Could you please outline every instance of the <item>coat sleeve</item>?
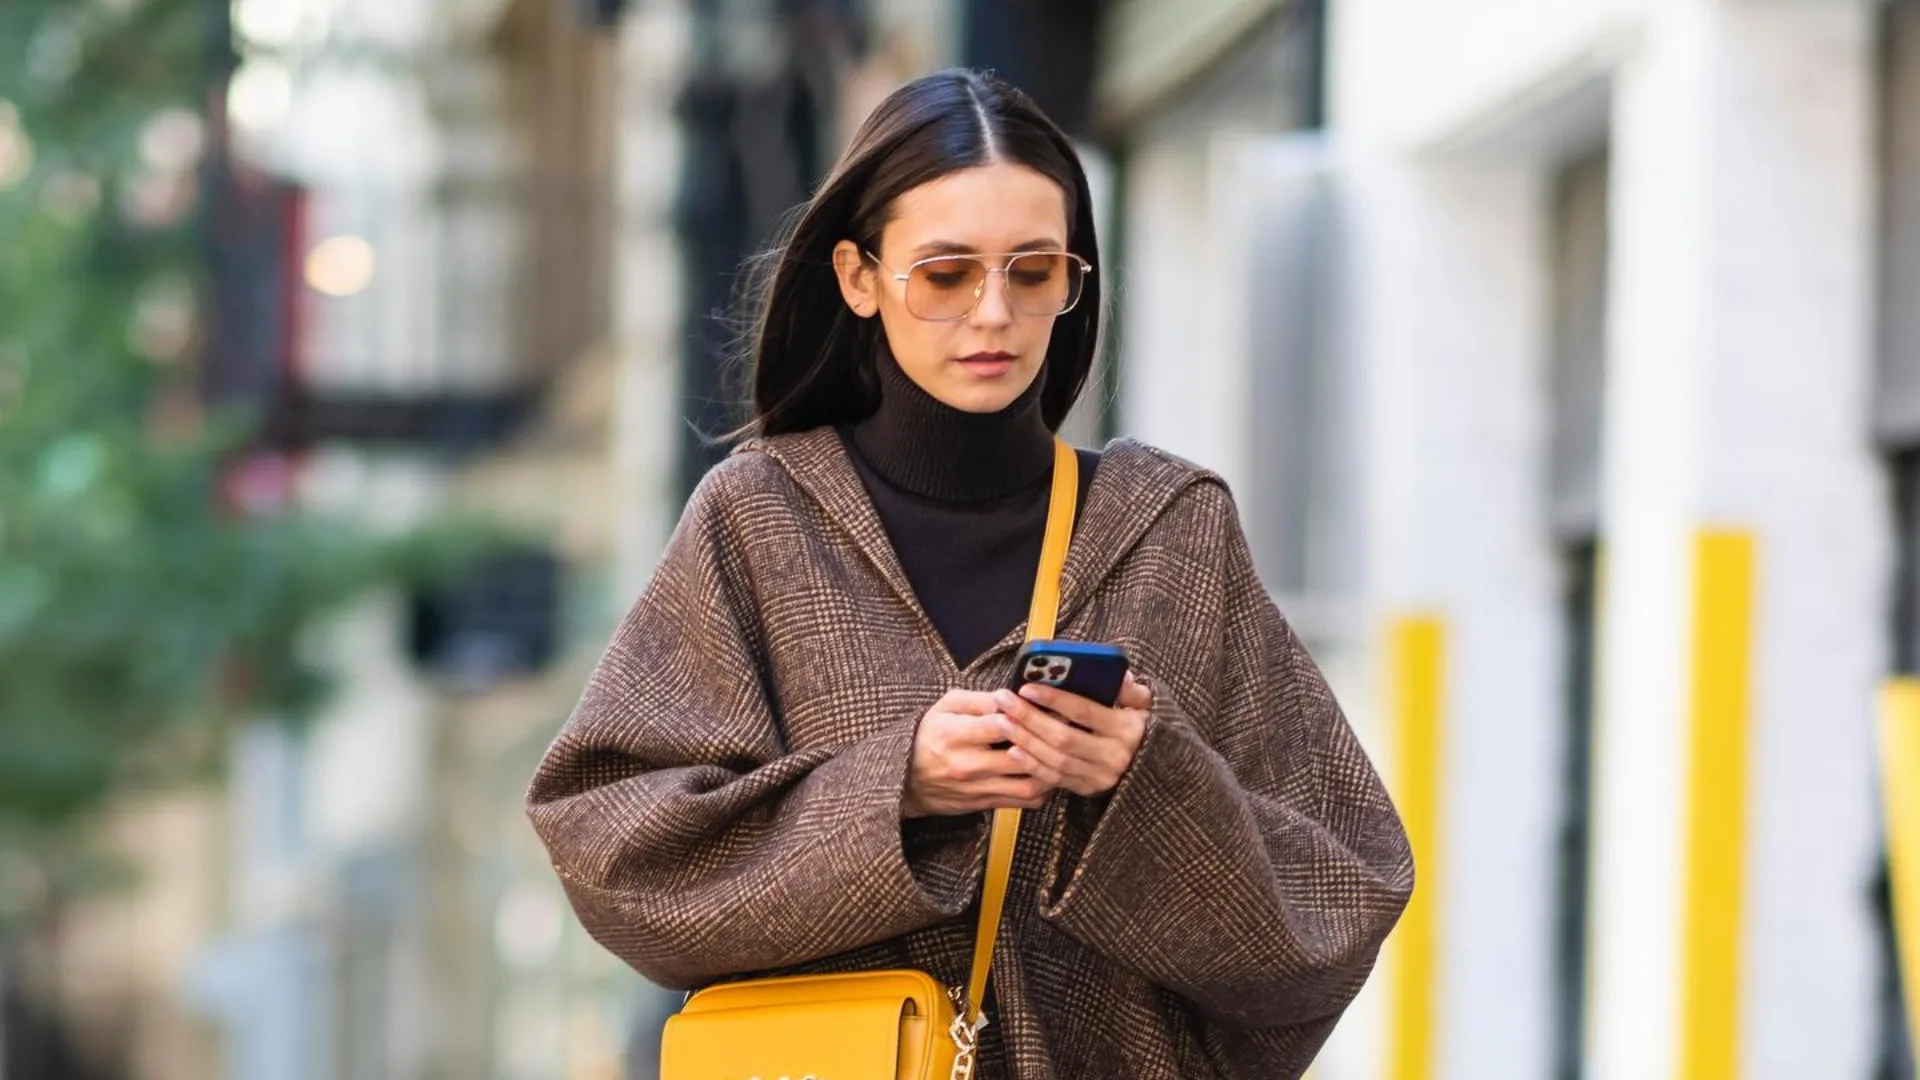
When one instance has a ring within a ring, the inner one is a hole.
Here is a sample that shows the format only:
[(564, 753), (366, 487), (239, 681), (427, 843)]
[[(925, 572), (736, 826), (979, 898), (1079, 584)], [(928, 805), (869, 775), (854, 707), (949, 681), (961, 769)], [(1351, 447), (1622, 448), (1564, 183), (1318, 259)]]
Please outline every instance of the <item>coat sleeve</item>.
[(649, 585), (618, 628), (570, 718), (537, 768), (527, 796), (527, 810), (580, 920), (594, 938), (649, 979), (672, 990), (693, 989), (732, 975), (801, 964), (919, 929), (962, 913), (977, 885), (981, 830), (902, 824), (902, 797), (918, 716), (906, 716), (857, 743), (788, 752), (749, 635), (751, 599), (726, 528), (732, 458), (709, 475), (691, 500)]
[(1252, 1076), (1293, 1075), (1304, 1068), (1369, 974), (1381, 945), (1410, 897), (1414, 873), (1407, 839), (1389, 797), (1307, 652), (1259, 582), (1229, 495), (1218, 483), (1204, 483), (1188, 494), (1218, 504), (1200, 517), (1220, 523), (1196, 558), (1213, 567), (1227, 598), (1214, 658), (1191, 657), (1214, 683), (1214, 694), (1192, 693), (1194, 716), (1160, 684), (1141, 748), (1119, 784), (1103, 800), (1076, 800), (1056, 838), (1041, 898), (1042, 914), (1085, 945), (1187, 999), (1210, 1024), (1209, 1043)]

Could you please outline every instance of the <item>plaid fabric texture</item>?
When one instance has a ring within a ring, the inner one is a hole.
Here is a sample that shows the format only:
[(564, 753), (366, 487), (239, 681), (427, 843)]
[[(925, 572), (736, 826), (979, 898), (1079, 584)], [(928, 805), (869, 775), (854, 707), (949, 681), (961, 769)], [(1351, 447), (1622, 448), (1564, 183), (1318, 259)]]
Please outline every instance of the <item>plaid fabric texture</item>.
[[(985, 852), (985, 817), (901, 822), (902, 792), (917, 720), (950, 687), (989, 690), (1005, 684), (1024, 626), (965, 668), (956, 667), (915, 598), (859, 479), (834, 433), (822, 430), (750, 442), (713, 470), (690, 501), (655, 576), (623, 623), (531, 784), (527, 808), (583, 924), (598, 941), (655, 983), (678, 990), (760, 975), (913, 967), (964, 984)], [(1060, 637), (1120, 644), (1157, 695), (1145, 742), (1119, 787), (1098, 801), (1063, 794), (1025, 817), (992, 979), (980, 1075), (988, 1080), (1282, 1080), (1302, 1074), (1363, 982), (1413, 888), (1412, 858), (1395, 810), (1312, 661), (1259, 582), (1229, 492), (1217, 476), (1135, 441), (1107, 447), (1083, 508), (1063, 577)]]

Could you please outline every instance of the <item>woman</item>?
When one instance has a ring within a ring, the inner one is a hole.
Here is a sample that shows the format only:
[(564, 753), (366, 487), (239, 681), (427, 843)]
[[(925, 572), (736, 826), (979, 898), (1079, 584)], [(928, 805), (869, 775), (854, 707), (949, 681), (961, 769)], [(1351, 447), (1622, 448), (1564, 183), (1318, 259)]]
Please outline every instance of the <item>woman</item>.
[(1299, 1076), (1360, 986), (1412, 889), (1409, 849), (1391, 803), (1307, 653), (1260, 585), (1228, 491), (1217, 476), (1132, 440), (1081, 456), (1080, 514), (1064, 574), (1058, 636), (1122, 645), (1139, 674), (1112, 708), (1038, 687), (1005, 692), (1039, 555), (1057, 430), (1086, 381), (1099, 337), (1101, 281), (1088, 184), (1069, 141), (1021, 92), (980, 74), (947, 71), (904, 86), (875, 110), (776, 254), (752, 343), (754, 435), (700, 483), (654, 578), (623, 624), (531, 786), (529, 812), (584, 924), (599, 941), (659, 985), (686, 990), (737, 977), (911, 967), (963, 984), (975, 928), (967, 911), (981, 888), (986, 810), (1026, 808), (987, 1005), (979, 1076), (1020, 1080)]

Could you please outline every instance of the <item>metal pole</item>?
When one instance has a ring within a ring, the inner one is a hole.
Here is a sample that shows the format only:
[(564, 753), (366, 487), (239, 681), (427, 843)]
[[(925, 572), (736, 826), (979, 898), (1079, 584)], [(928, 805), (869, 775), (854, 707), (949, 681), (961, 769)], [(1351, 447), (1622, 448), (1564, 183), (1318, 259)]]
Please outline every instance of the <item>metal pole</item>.
[(9, 1064), (8, 1025), (12, 999), (9, 981), (9, 970), (7, 965), (6, 938), (0, 934), (0, 1080), (7, 1080), (10, 1073)]
[[(205, 38), (203, 44), (204, 81), (201, 104), (206, 133), (206, 147), (199, 169), (199, 188), (196, 212), (202, 259), (216, 289), (225, 278), (224, 265), (231, 249), (230, 193), (231, 189), (230, 128), (227, 111), (228, 89), (238, 62), (233, 37), (231, 0), (206, 0)], [(200, 374), (201, 384), (209, 393), (215, 391), (225, 354), (223, 308), (213, 295), (205, 295), (201, 307), (207, 343)]]

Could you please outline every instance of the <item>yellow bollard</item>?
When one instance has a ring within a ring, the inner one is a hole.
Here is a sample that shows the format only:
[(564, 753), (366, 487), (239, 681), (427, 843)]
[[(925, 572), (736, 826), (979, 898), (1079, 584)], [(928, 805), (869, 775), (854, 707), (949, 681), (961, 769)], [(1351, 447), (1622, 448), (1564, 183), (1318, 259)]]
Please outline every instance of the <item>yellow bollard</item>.
[(1687, 773), (1685, 898), (1682, 916), (1682, 988), (1678, 1080), (1735, 1080), (1742, 1072), (1739, 1058), (1748, 763), (1752, 701), (1751, 671), (1756, 577), (1756, 543), (1750, 533), (1708, 530), (1696, 538), (1688, 769)]
[(1429, 1080), (1435, 1073), (1439, 962), (1439, 911), (1446, 648), (1445, 626), (1437, 617), (1409, 616), (1393, 623), (1389, 644), (1389, 670), (1394, 736), (1392, 788), (1415, 855), (1416, 893), (1386, 947), (1391, 960), (1389, 1053), (1387, 1076), (1392, 1080)]
[(1920, 679), (1906, 678), (1891, 681), (1882, 689), (1880, 715), (1880, 743), (1881, 783), (1889, 861), (1893, 920), (1910, 1035), (1920, 1046)]

